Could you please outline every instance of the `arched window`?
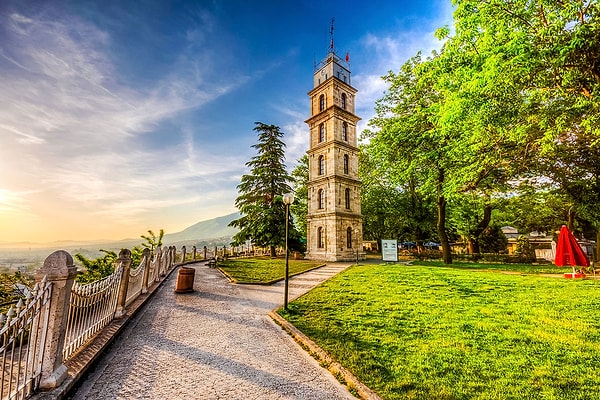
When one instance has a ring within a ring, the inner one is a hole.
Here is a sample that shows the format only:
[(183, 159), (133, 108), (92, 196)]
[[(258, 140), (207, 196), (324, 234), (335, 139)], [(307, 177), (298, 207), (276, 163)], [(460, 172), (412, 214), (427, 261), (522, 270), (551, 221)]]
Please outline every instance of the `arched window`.
[(324, 175), (325, 173), (325, 157), (322, 155), (320, 155), (318, 161), (319, 159), (319, 175)]
[(352, 244), (352, 229), (353, 228), (349, 227), (347, 229), (347, 248), (351, 249), (353, 247)]
[(325, 108), (325, 96), (322, 94), (319, 98), (319, 111), (323, 111)]
[(324, 190), (323, 189), (319, 189), (318, 194), (318, 199), (317, 197), (318, 203), (318, 209), (323, 209), (325, 208), (326, 194)]
[(347, 94), (343, 93), (341, 95), (341, 105), (342, 109), (346, 109), (346, 95)]
[(324, 248), (324, 236), (323, 227), (319, 227), (317, 230), (317, 247), (320, 248)]
[(319, 125), (319, 142), (324, 142), (325, 140), (325, 127), (324, 123), (323, 123)]
[(349, 172), (349, 156), (346, 154), (344, 154), (343, 159), (343, 166), (344, 174), (348, 174)]
[(350, 190), (351, 189), (347, 188), (345, 190), (345, 207), (346, 209), (350, 209)]
[(347, 141), (347, 128), (348, 126), (346, 122), (343, 122), (342, 125), (342, 139), (343, 141)]

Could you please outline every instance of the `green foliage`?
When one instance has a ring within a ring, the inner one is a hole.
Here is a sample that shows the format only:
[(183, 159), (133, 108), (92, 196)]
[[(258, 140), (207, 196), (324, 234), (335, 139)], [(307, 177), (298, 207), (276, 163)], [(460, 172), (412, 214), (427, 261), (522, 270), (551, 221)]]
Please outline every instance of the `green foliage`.
[(436, 267), (388, 265), (352, 267), (289, 304), (289, 312), (278, 311), (384, 399), (593, 399), (600, 391), (600, 379), (597, 373), (597, 356), (600, 352), (599, 301), (598, 280), (569, 280), (535, 276)]
[[(278, 126), (265, 124), (257, 122), (254, 129), (258, 134), (258, 143), (252, 146), (258, 153), (245, 165), (250, 168), (250, 173), (242, 176), (240, 184), (237, 186), (239, 194), (235, 203), (243, 217), (231, 222), (229, 225), (241, 229), (233, 238), (236, 244), (241, 244), (250, 239), (255, 246), (269, 247), (273, 256), (276, 246), (283, 246), (285, 242), (285, 206), (281, 200), (283, 194), (291, 192), (290, 182), (292, 182), (292, 177), (286, 172), (284, 151), (285, 145), (281, 139), (283, 134)], [(290, 235), (289, 248), (294, 249), (300, 248), (299, 234), (294, 227), (293, 219), (290, 212)]]
[(521, 235), (517, 238), (516, 246), (515, 249), (514, 254), (522, 257), (525, 262), (533, 262), (536, 258), (535, 254), (535, 250), (531, 244), (527, 236)]
[(104, 256), (94, 259), (89, 259), (79, 253), (75, 254), (75, 258), (80, 262), (84, 268), (76, 277), (76, 281), (81, 284), (87, 284), (99, 280), (108, 276), (114, 272), (117, 255), (114, 251), (100, 249), (100, 252), (104, 253)]
[(420, 245), (425, 241), (438, 239), (435, 230), (435, 208), (432, 198), (418, 191), (414, 181), (410, 181), (402, 187), (395, 186), (382, 172), (377, 170), (374, 158), (362, 147), (359, 156), (359, 176), (363, 184), (361, 191), (361, 209), (363, 216), (363, 237), (367, 240), (379, 240), (387, 238), (397, 239), (401, 241), (413, 241)]
[(12, 305), (17, 303), (19, 299), (25, 299), (25, 294), (18, 288), (17, 284), (25, 285), (30, 288), (33, 288), (34, 284), (33, 278), (18, 271), (11, 274), (9, 273), (0, 273), (0, 314), (5, 313), (10, 307)]
[(290, 209), (294, 217), (295, 226), (302, 237), (306, 238), (307, 228), (306, 218), (308, 213), (308, 186), (309, 172), (308, 157), (305, 153), (298, 161), (298, 164), (292, 172), (293, 183), (293, 187), (295, 194), (295, 200)]
[(153, 251), (158, 247), (162, 246), (162, 242), (164, 234), (164, 230), (160, 229), (158, 237), (156, 236), (152, 230), (148, 230), (148, 236), (144, 235), (139, 236), (146, 241), (141, 244), (141, 246), (145, 248), (149, 248), (151, 252), (155, 252)]
[(506, 237), (499, 226), (495, 225), (491, 225), (486, 228), (481, 235), (479, 239), (480, 251), (483, 253), (504, 253), (507, 251), (507, 247), (508, 241)]
[[(590, 237), (594, 228), (600, 238), (600, 145), (600, 67), (597, 61), (600, 57), (600, 7), (597, 1), (567, 2), (559, 1), (453, 0), (455, 34), (445, 27), (436, 31), (436, 37), (445, 41), (443, 49), (424, 60), (419, 53), (406, 62), (397, 73), (391, 72), (382, 78), (389, 86), (383, 98), (376, 103), (376, 115), (369, 123), (371, 130), (363, 132), (369, 143), (364, 149), (374, 166), (369, 170), (389, 186), (404, 189), (409, 182), (414, 182), (417, 192), (435, 195), (438, 213), (438, 234), (446, 253), (448, 236), (453, 228), (469, 242), (472, 251), (477, 251), (480, 235), (491, 221), (491, 208), (503, 207), (494, 222), (507, 221), (507, 225), (550, 232), (567, 222)], [(516, 182), (529, 189), (517, 191), (509, 186)], [(446, 207), (452, 215), (450, 229), (446, 225)], [(366, 216), (365, 221), (377, 223), (377, 216)], [(465, 196), (479, 198), (469, 204), (465, 204)], [(379, 206), (365, 209), (369, 212), (378, 212)], [(485, 207), (475, 206), (478, 202), (486, 203)]]

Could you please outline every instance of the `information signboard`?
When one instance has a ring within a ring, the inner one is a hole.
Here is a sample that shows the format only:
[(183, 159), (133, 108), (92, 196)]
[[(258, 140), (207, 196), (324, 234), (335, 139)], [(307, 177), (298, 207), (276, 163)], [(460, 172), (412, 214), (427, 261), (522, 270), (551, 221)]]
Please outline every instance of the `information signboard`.
[(388, 240), (382, 239), (382, 261), (391, 261), (398, 262), (398, 255), (397, 240)]

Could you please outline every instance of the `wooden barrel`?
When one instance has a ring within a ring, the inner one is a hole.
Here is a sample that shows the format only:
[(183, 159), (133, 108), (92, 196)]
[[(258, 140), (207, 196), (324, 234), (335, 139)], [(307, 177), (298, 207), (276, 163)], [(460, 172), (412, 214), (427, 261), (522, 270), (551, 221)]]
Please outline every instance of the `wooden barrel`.
[(195, 273), (195, 269), (187, 267), (180, 267), (178, 271), (178, 275), (175, 290), (176, 293), (186, 293), (193, 292), (193, 288)]

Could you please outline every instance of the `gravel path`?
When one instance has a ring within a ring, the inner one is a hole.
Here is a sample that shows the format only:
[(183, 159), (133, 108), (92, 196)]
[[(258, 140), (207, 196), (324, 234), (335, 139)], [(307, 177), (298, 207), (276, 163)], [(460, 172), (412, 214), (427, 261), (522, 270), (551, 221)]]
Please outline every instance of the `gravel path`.
[[(196, 270), (193, 294), (174, 294), (177, 273), (173, 274), (152, 299), (132, 320), (124, 332), (77, 391), (69, 398), (76, 399), (306, 399), (354, 399), (354, 397), (268, 317), (267, 313), (283, 303), (283, 282), (270, 286), (242, 285), (231, 284), (218, 271), (199, 264), (192, 264)], [(349, 264), (332, 264), (290, 279), (290, 299), (301, 294), (344, 269)]]

